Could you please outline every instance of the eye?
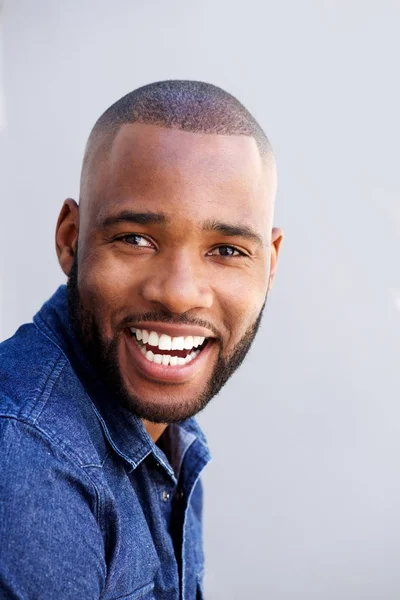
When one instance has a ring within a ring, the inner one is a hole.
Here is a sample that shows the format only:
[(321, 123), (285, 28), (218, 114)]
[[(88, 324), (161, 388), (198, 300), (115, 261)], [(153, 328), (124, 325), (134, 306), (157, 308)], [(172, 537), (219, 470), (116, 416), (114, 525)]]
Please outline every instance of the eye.
[(224, 245), (214, 248), (211, 252), (210, 250), (209, 255), (215, 256), (226, 257), (230, 257), (245, 256), (245, 254), (236, 248), (232, 246)]
[(137, 247), (148, 247), (152, 248), (154, 246), (153, 245), (148, 239), (143, 236), (136, 234), (127, 234), (116, 238), (116, 241), (121, 241), (127, 244)]

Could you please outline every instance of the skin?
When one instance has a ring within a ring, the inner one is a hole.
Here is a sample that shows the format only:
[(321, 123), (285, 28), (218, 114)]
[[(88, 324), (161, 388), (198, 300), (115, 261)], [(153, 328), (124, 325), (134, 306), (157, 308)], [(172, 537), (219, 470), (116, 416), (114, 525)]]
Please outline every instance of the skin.
[[(122, 125), (108, 152), (96, 151), (83, 172), (80, 206), (72, 198), (65, 201), (57, 223), (56, 245), (59, 262), (64, 273), (69, 277), (79, 243), (78, 263), (79, 268), (78, 286), (82, 304), (92, 310), (105, 340), (111, 340), (123, 319), (129, 315), (161, 312), (203, 321), (213, 339), (202, 365), (184, 381), (169, 384), (144, 376), (130, 354), (128, 337), (122, 334), (118, 342), (118, 364), (126, 388), (139, 395), (142, 402), (179, 403), (197, 394), (209, 381), (220, 349), (227, 358), (258, 317), (274, 280), (283, 231), (272, 226), (273, 208), (276, 190), (276, 172), (273, 157), (261, 158), (255, 140), (251, 137), (191, 133), (142, 123)], [(165, 221), (143, 224), (123, 221), (105, 226), (105, 220), (125, 211), (162, 214)], [(247, 228), (253, 237), (243, 234), (209, 229), (213, 221)], [(145, 425), (153, 440), (157, 440), (167, 425), (145, 421)], [(226, 245), (238, 251), (226, 250)]]

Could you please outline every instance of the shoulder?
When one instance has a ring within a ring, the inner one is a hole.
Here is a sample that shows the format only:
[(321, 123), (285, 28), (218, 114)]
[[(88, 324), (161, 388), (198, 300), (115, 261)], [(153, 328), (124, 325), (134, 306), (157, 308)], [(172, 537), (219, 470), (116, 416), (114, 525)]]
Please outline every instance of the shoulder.
[[(22, 436), (34, 437), (34, 432), (54, 448), (66, 455), (74, 456), (77, 463), (81, 465), (101, 465), (106, 455), (107, 449), (103, 433), (92, 402), (62, 349), (33, 324), (27, 324), (20, 327), (13, 337), (0, 344), (0, 421), (7, 422), (14, 421), (14, 429)], [(0, 454), (2, 450), (3, 443), (0, 439)], [(9, 424), (6, 428), (11, 432), (12, 428)]]
[[(38, 516), (41, 511), (52, 511), (63, 505), (63, 511), (84, 512), (90, 511), (94, 522), (98, 522), (100, 510), (98, 488), (90, 470), (82, 467), (76, 457), (68, 448), (58, 446), (39, 427), (13, 418), (0, 417), (0, 470), (2, 474), (0, 481), (0, 501), (2, 517), (8, 516), (3, 525), (11, 520), (25, 519), (29, 514)], [(47, 518), (57, 518), (49, 513)]]
[(34, 324), (25, 324), (20, 327), (12, 337), (0, 344), (0, 413), (19, 415), (27, 411), (30, 399), (34, 399), (41, 394), (48, 383), (55, 380), (67, 362), (66, 357), (60, 349), (40, 332)]
[(7, 582), (18, 597), (31, 598), (32, 590), (35, 590), (35, 597), (46, 598), (60, 597), (61, 589), (63, 598), (100, 598), (106, 577), (106, 566), (104, 556), (104, 536), (101, 526), (102, 521), (97, 492), (89, 473), (79, 465), (73, 455), (55, 445), (41, 429), (32, 424), (10, 417), (1, 417), (0, 422), (0, 517), (1, 547), (6, 550), (0, 562), (0, 581)]
[(93, 498), (96, 499), (96, 486), (90, 475), (89, 471), (83, 468), (77, 456), (66, 447), (62, 447), (54, 442), (48, 434), (34, 424), (11, 417), (0, 416), (0, 468), (2, 475), (0, 485), (0, 497), (2, 489), (8, 497), (13, 490), (23, 489), (30, 490), (30, 495), (34, 495), (36, 489), (44, 491), (46, 482), (66, 481), (72, 487), (76, 485), (82, 485), (85, 489), (93, 491)]

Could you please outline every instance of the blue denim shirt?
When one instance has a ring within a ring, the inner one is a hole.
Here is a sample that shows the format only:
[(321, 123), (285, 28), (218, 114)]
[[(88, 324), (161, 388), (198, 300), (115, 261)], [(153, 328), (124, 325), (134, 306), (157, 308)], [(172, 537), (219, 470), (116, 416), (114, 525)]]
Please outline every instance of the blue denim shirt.
[(202, 581), (204, 566), (202, 543), (202, 492), (199, 476), (210, 457), (205, 438), (194, 419), (167, 428), (170, 441), (169, 458), (151, 439), (140, 420), (113, 400), (90, 370), (72, 333), (68, 315), (66, 287), (62, 285), (35, 317), (34, 322), (20, 327), (14, 336), (0, 345), (0, 598), (27, 600), (61, 600), (136, 599), (195, 600), (203, 598)]

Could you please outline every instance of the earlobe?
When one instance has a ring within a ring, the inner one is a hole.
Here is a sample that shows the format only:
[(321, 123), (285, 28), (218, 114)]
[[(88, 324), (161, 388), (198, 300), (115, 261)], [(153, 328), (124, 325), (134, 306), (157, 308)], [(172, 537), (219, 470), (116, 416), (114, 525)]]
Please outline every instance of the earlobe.
[(270, 272), (268, 286), (268, 291), (270, 291), (273, 284), (276, 271), (280, 248), (283, 237), (283, 233), (281, 229), (277, 228), (273, 228), (272, 231), (271, 245), (270, 258)]
[(59, 263), (64, 272), (68, 277), (75, 258), (78, 238), (79, 222), (79, 208), (77, 204), (74, 200), (69, 198), (64, 202), (57, 222), (55, 239), (56, 243), (56, 250)]

